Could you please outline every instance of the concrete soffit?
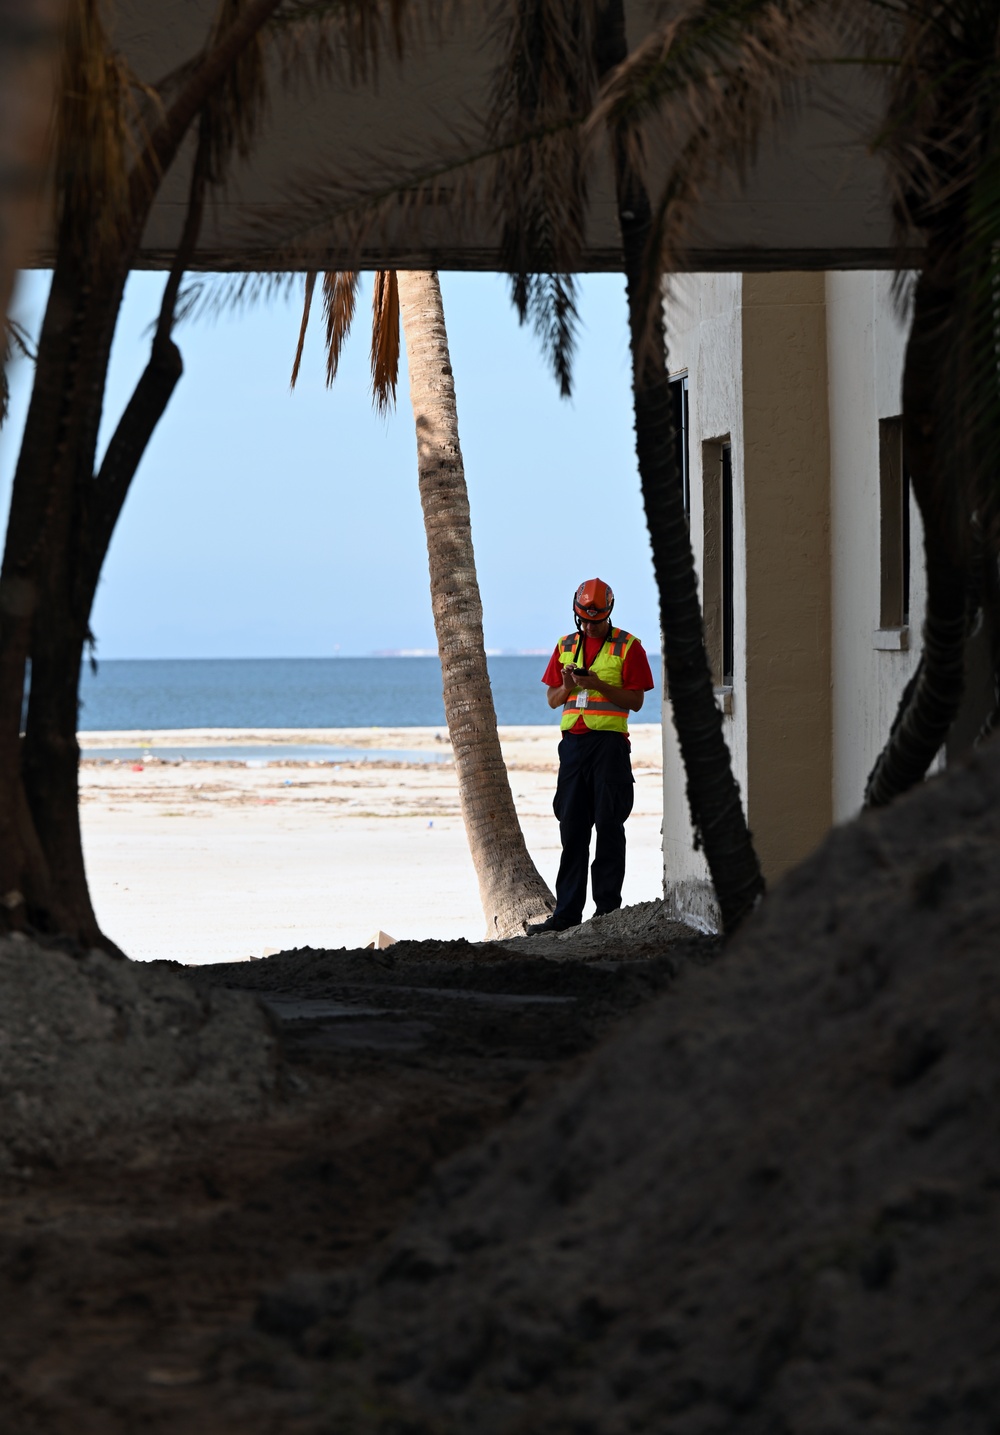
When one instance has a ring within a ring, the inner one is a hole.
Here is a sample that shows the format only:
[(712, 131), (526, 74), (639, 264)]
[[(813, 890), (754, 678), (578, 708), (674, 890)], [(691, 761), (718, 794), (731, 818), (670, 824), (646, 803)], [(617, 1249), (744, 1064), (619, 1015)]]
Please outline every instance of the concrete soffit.
[[(388, 200), (376, 222), (332, 221), (320, 200), (327, 191), (339, 206), (355, 186), (391, 190), (401, 175), (425, 174), (480, 145), (496, 55), (482, 7), (468, 7), (442, 37), (428, 38), (399, 65), (383, 60), (377, 83), (351, 85), (347, 79), (286, 90), (275, 73), (270, 121), (250, 160), (237, 166), (226, 192), (212, 197), (194, 267), (209, 270), (326, 269), (392, 267), (492, 270), (500, 268), (498, 223), (486, 199), (471, 199), (461, 174), (440, 179), (429, 202), (413, 204), (417, 181), (405, 201)], [(742, 184), (730, 173), (701, 196), (685, 265), (691, 271), (892, 267), (894, 256), (888, 198), (880, 164), (864, 148), (865, 117), (876, 113), (876, 96), (841, 66), (832, 81), (816, 81), (796, 115), (762, 143), (756, 162)], [(115, 35), (141, 77), (161, 76), (197, 51), (208, 29), (215, 0), (122, 0)], [(192, 147), (190, 143), (163, 183), (143, 239), (139, 268), (168, 268), (182, 226)], [(615, 271), (621, 265), (610, 167), (599, 159), (592, 178), (590, 215), (581, 271)], [(653, 7), (638, 1), (627, 5), (630, 40), (641, 37)], [(649, 143), (650, 189), (655, 193), (667, 166), (654, 132)], [(43, 240), (36, 263), (50, 258), (50, 244)]]

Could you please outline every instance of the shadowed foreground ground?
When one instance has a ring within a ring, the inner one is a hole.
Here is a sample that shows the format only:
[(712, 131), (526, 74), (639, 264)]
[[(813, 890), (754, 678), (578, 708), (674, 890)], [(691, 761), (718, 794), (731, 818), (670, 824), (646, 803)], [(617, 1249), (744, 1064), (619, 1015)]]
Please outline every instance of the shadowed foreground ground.
[(22, 1432), (263, 1432), (502, 1435), (751, 1432), (995, 1435), (1000, 1426), (1000, 750), (994, 748), (888, 810), (837, 832), (779, 888), (725, 954), (640, 909), (572, 936), (497, 946), (403, 943), (383, 954), (298, 952), (222, 969), (138, 968), (0, 943), (0, 1164), (0, 1407)]

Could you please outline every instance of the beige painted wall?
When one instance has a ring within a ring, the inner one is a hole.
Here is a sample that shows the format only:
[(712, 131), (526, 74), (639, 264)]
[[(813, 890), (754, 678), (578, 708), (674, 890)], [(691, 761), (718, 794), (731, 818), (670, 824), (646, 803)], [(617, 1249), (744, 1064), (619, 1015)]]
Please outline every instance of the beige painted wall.
[(771, 883), (816, 846), (831, 824), (830, 595), (829, 528), (830, 445), (828, 432), (825, 279), (822, 274), (744, 275), (742, 308), (744, 492), (747, 589), (746, 600), (746, 692), (748, 817), (766, 879)]

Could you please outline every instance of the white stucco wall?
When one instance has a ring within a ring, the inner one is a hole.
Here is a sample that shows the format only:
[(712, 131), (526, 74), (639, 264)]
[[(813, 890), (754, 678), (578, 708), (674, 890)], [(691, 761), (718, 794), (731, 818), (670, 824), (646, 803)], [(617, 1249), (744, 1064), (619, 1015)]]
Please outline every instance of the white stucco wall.
[[(668, 362), (671, 375), (687, 370), (689, 381), (689, 446), (691, 469), (691, 530), (700, 586), (703, 557), (704, 509), (702, 482), (702, 445), (713, 440), (731, 438), (733, 472), (735, 693), (745, 692), (746, 617), (745, 514), (743, 499), (742, 278), (741, 274), (707, 274), (676, 277), (666, 308)], [(680, 914), (714, 925), (715, 911), (707, 867), (701, 852), (694, 850), (684, 774), (668, 699), (665, 691), (663, 721), (664, 757), (664, 889)], [(746, 707), (737, 700), (731, 716), (724, 717), (724, 733), (745, 802), (747, 761)]]
[[(885, 741), (900, 693), (917, 662), (924, 593), (920, 520), (911, 499), (910, 647), (892, 652), (875, 645), (880, 623), (879, 420), (898, 417), (906, 326), (891, 294), (891, 275), (853, 272), (818, 275), (692, 275), (676, 279), (666, 309), (670, 372), (688, 371), (692, 546), (701, 575), (704, 526), (702, 445), (728, 436), (732, 445), (734, 500), (735, 665), (731, 712), (723, 724), (751, 828), (770, 880), (807, 852), (832, 822), (857, 813), (868, 773)], [(667, 702), (664, 715), (664, 888), (680, 913), (711, 920), (713, 909), (705, 859), (693, 849), (683, 770)]]
[(831, 467), (832, 699), (833, 703), (832, 783), (834, 821), (846, 820), (860, 810), (866, 778), (887, 738), (900, 694), (918, 661), (925, 592), (920, 518), (912, 498), (910, 505), (910, 649), (903, 651), (879, 651), (874, 644), (880, 620), (879, 420), (899, 416), (906, 325), (891, 295), (892, 276), (884, 273), (846, 272), (826, 275)]

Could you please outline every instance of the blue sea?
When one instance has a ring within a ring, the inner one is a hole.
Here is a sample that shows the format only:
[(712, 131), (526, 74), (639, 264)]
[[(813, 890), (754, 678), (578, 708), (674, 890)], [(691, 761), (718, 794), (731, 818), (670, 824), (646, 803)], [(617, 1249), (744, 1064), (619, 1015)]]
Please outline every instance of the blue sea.
[[(143, 731), (198, 728), (322, 728), (436, 726), (444, 724), (440, 666), (436, 657), (342, 657), (326, 659), (157, 659), (100, 661), (95, 674), (87, 667), (81, 681), (80, 731)], [(545, 656), (503, 656), (489, 658), (490, 680), (500, 725), (542, 724), (558, 720), (547, 706), (541, 679), (547, 660)], [(645, 708), (633, 722), (659, 722), (660, 659), (650, 659), (657, 690), (648, 696)]]

